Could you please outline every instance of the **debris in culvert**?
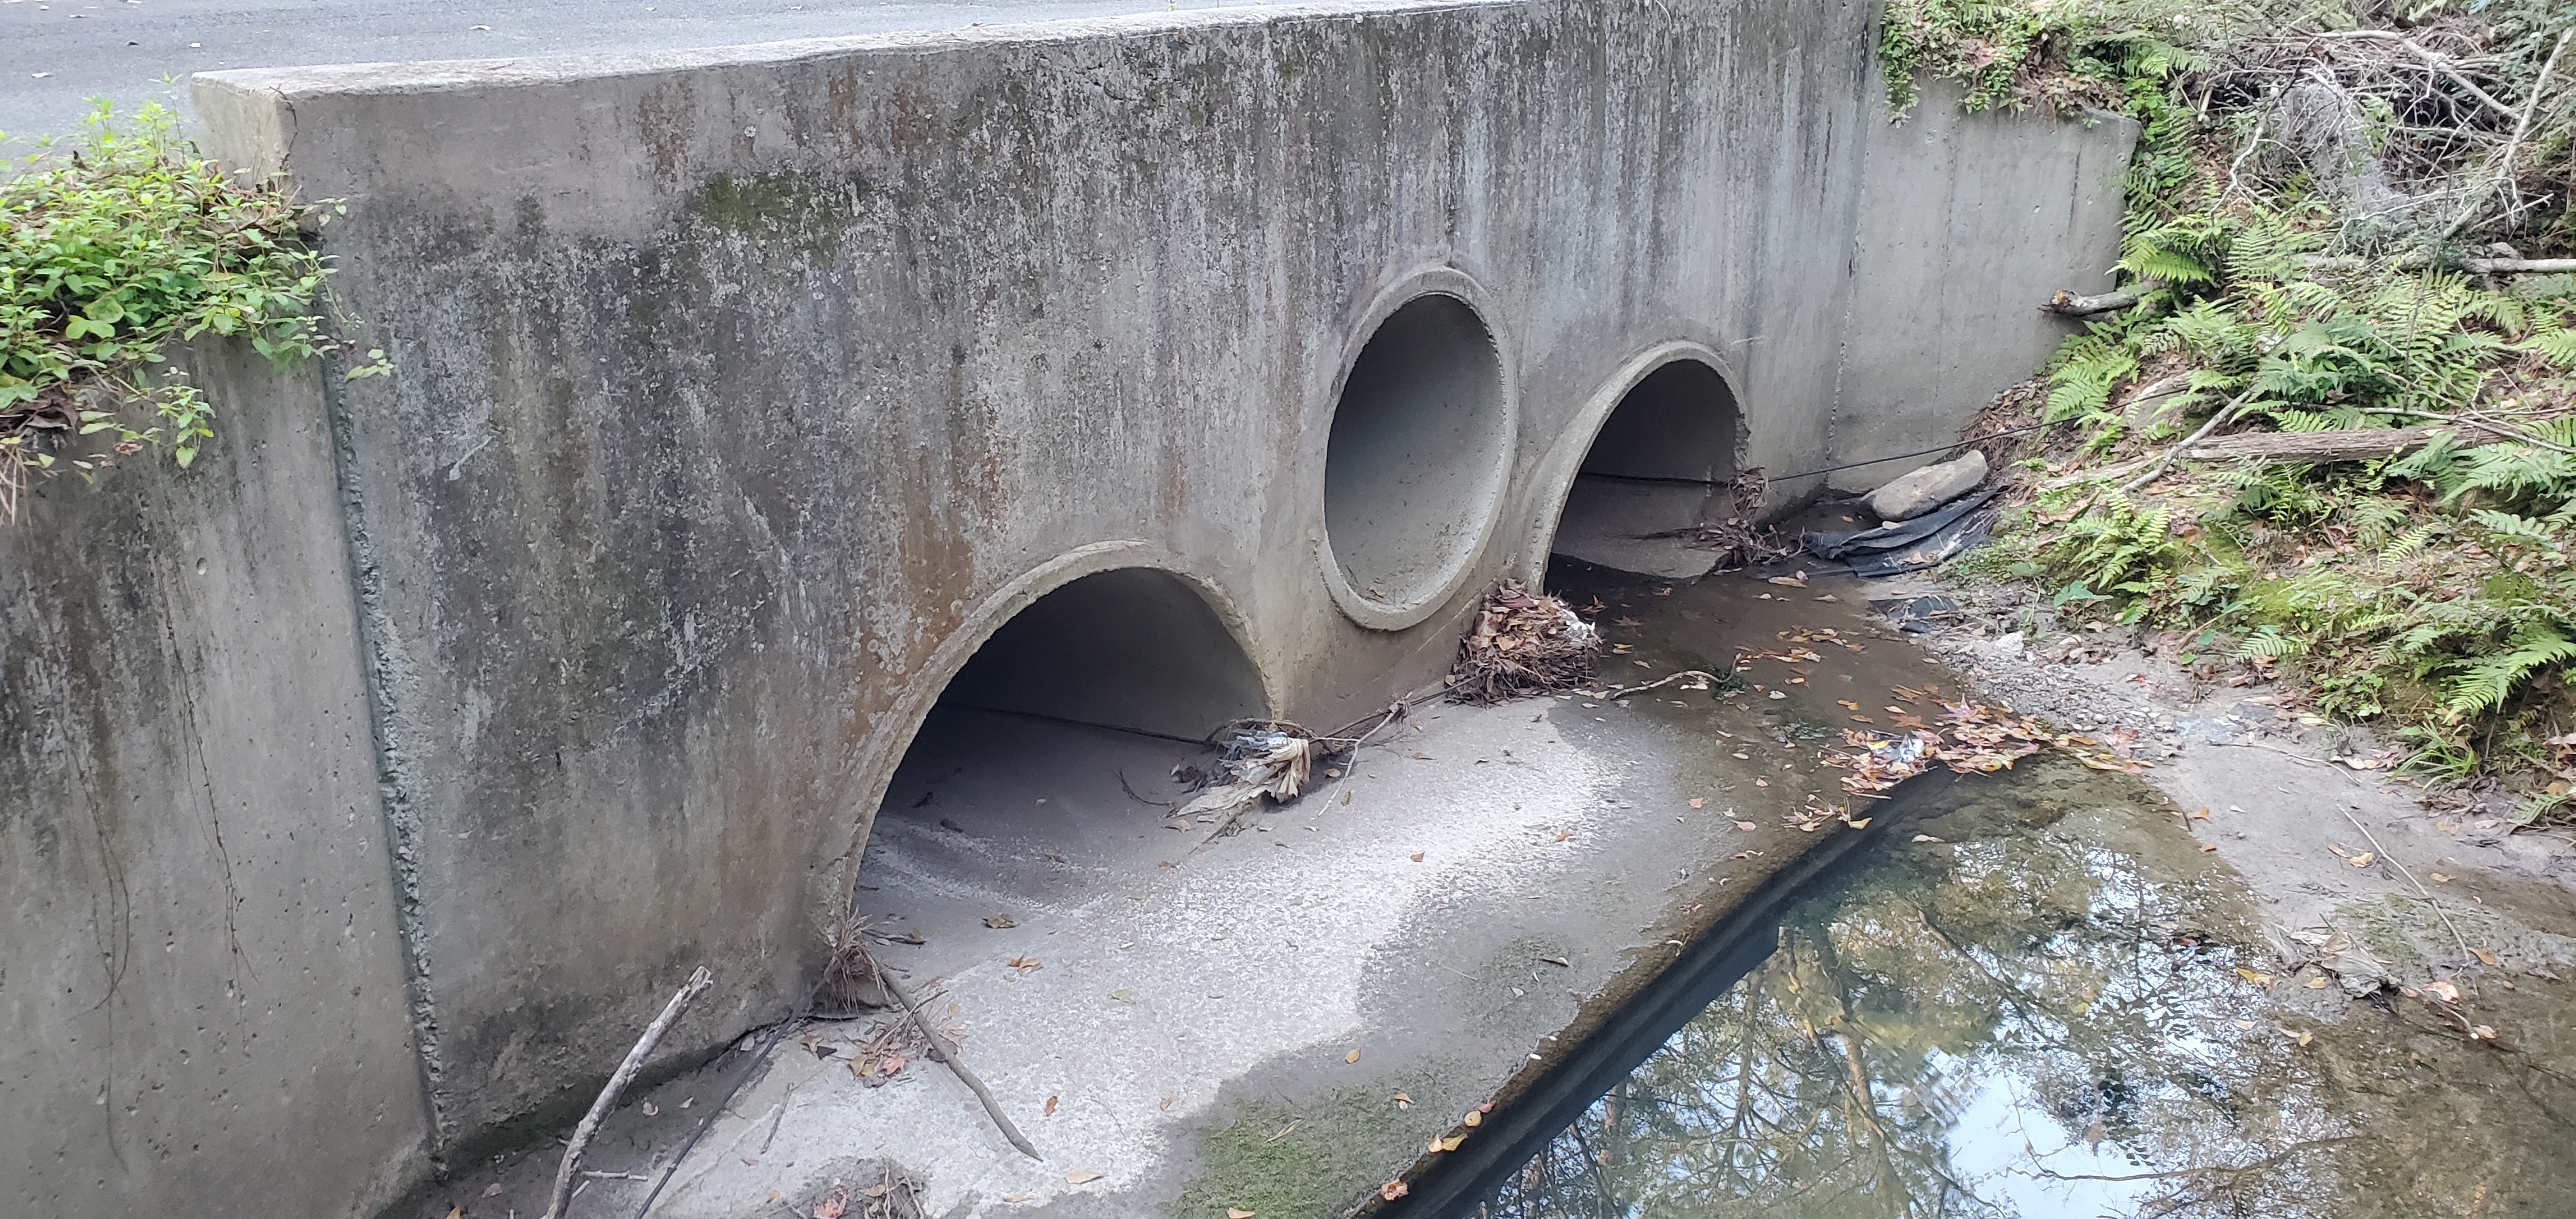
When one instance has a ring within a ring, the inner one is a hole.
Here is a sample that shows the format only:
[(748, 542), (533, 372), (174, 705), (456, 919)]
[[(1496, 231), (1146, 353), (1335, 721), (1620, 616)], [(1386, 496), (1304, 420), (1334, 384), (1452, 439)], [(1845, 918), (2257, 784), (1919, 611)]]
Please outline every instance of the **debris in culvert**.
[(1242, 815), (1259, 806), (1264, 797), (1281, 804), (1294, 800), (1308, 783), (1318, 762), (1350, 748), (1348, 743), (1318, 738), (1296, 724), (1280, 721), (1238, 721), (1218, 731), (1213, 740), (1223, 751), (1211, 769), (1177, 768), (1174, 776), (1200, 786), (1201, 792), (1174, 814), (1177, 819), (1215, 825), (1210, 839), (1234, 832)]
[(1640, 535), (1644, 539), (1678, 538), (1690, 548), (1717, 552), (1717, 561), (1709, 574), (1722, 574), (1787, 557), (1798, 552), (1798, 543), (1784, 539), (1778, 530), (1737, 517), (1685, 528)]
[(1464, 639), (1447, 685), (1451, 701), (1488, 705), (1531, 695), (1575, 689), (1591, 677), (1601, 646), (1598, 632), (1561, 599), (1525, 590), (1519, 583), (1506, 581), (1488, 596)]
[(873, 937), (889, 942), (907, 942), (872, 931), (868, 919), (854, 914), (833, 930), (830, 936), (831, 953), (814, 1001), (817, 1014), (842, 1014), (895, 1007), (894, 999), (886, 993), (877, 970), (866, 954), (866, 939)]

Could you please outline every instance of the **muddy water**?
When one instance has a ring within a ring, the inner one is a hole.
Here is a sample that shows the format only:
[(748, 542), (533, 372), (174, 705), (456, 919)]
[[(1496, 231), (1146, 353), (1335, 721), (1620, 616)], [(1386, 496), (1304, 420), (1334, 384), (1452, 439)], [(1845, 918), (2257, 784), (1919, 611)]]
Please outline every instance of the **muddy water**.
[[(2140, 780), (2035, 760), (2006, 775), (1958, 782), (1877, 812), (1868, 847), (1792, 902), (1777, 922), (1775, 950), (1663, 1043), (1625, 1047), (1641, 1065), (1520, 1164), (1495, 1174), (1463, 1216), (1866, 1216), (2576, 1216), (2576, 1055), (2561, 1033), (2571, 997), (2562, 982), (2489, 973), (2460, 977), (2462, 1016), (2397, 993), (2354, 1001), (2313, 965), (2288, 970), (2273, 956), (2244, 883), (2189, 836), (2170, 804)], [(1872, 645), (1841, 613), (1851, 589), (1827, 591), (1715, 581), (1658, 595), (1661, 585), (1560, 571), (1559, 589), (1601, 598), (1621, 662), (1647, 673), (1725, 665), (1715, 646), (1798, 634)], [(1754, 663), (1747, 687), (1665, 699), (1675, 717), (1697, 716), (1709, 701), (1763, 718), (1771, 748), (1785, 752), (1866, 712), (1892, 719), (1876, 696), (1906, 686), (1892, 666)], [(1757, 801), (1771, 807), (1826, 798), (1829, 772)], [(1819, 620), (1845, 621), (1834, 637), (1818, 636)]]

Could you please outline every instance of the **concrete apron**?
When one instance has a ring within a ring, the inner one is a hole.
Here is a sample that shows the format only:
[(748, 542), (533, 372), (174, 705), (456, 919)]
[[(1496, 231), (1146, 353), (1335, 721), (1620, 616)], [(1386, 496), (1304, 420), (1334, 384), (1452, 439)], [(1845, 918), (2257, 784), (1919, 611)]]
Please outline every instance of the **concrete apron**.
[[(1704, 604), (1705, 652), (1690, 660), (1667, 638), (1604, 659), (1604, 685), (1724, 664), (1732, 646), (1789, 649), (1780, 632), (1831, 626), (1864, 651), (1822, 645), (1802, 681), (1720, 702), (1674, 685), (1613, 703), (1575, 695), (1479, 709), (1432, 704), (1294, 804), (1250, 817), (1243, 833), (1211, 841), (1141, 800), (1178, 800), (1172, 765), (1208, 756), (1187, 746), (1010, 716), (988, 715), (909, 761), (877, 822), (857, 907), (881, 931), (925, 940), (874, 946), (1046, 1157), (1034, 1162), (1012, 1149), (952, 1073), (918, 1059), (873, 1089), (852, 1074), (854, 1054), (889, 1018), (814, 1023), (784, 1040), (692, 1150), (651, 1213), (670, 1218), (810, 1214), (835, 1185), (869, 1186), (889, 1160), (919, 1182), (927, 1215), (1327, 1214), (1424, 1165), (1425, 1147), (1483, 1101), (1514, 1096), (1605, 1015), (1812, 848), (1849, 831), (1798, 832), (1783, 819), (1806, 804), (1839, 799), (1838, 772), (1817, 766), (1819, 743), (1857, 690), (1942, 678), (1917, 651), (1861, 617), (1861, 597), (1727, 579), (1677, 591)], [(657, 1175), (746, 1063), (736, 1053), (625, 1101), (584, 1163), (605, 1174)], [(552, 1145), (510, 1166), (436, 1190), (422, 1214), (538, 1215), (560, 1150)], [(633, 1215), (649, 1184), (616, 1175), (588, 1179), (570, 1216)], [(1632, 636), (1616, 603), (1599, 613), (1611, 641)], [(1755, 661), (1751, 677), (1777, 684), (1798, 670)]]

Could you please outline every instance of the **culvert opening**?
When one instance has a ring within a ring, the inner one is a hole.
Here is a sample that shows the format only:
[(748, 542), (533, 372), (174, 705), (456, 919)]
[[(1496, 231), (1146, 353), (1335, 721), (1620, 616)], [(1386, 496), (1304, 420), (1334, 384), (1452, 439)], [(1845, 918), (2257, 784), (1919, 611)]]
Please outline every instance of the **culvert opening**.
[(1491, 333), (1471, 307), (1457, 297), (1435, 294), (1412, 299), (1378, 326), (1350, 368), (1334, 413), (1327, 451), (1324, 491), (1328, 564), (1344, 608), (1365, 624), (1390, 629), (1409, 625), (1455, 590), (1487, 533), (1503, 486), (1512, 420), (1500, 357)]
[(1165, 572), (1135, 567), (1086, 576), (1042, 596), (999, 629), (949, 682), (896, 769), (870, 833), (855, 910), (884, 931), (918, 933), (925, 945), (889, 944), (884, 963), (908, 971), (953, 969), (1044, 931), (1046, 912), (1096, 896), (1098, 889), (1183, 856), (1186, 835), (1163, 829), (1172, 809), (1190, 796), (1172, 771), (1216, 756), (1199, 742), (1228, 722), (1265, 714), (1259, 674), (1221, 617), (1197, 588)]
[(1693, 578), (1708, 573), (1718, 560), (1712, 551), (1694, 544), (1693, 531), (1721, 525), (1744, 515), (1733, 494), (1741, 427), (1737, 401), (1721, 375), (1705, 362), (1683, 358), (1661, 365), (1628, 390), (1599, 429), (1568, 490), (1551, 546), (1552, 555), (1663, 578)]

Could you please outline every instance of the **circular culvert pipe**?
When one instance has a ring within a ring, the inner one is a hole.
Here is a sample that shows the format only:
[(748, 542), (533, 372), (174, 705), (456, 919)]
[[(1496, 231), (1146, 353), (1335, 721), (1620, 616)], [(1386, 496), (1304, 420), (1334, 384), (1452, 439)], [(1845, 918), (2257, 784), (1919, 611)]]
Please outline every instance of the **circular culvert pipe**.
[(1322, 551), (1325, 581), (1344, 612), (1366, 627), (1398, 630), (1423, 620), (1462, 586), (1497, 517), (1508, 470), (1515, 420), (1507, 379), (1493, 334), (1463, 296), (1434, 289), (1408, 299), (1378, 322), (1343, 379), (1329, 436), (1324, 477), (1325, 536)]

